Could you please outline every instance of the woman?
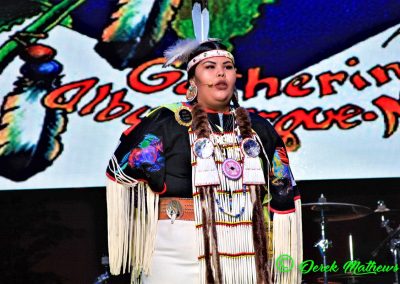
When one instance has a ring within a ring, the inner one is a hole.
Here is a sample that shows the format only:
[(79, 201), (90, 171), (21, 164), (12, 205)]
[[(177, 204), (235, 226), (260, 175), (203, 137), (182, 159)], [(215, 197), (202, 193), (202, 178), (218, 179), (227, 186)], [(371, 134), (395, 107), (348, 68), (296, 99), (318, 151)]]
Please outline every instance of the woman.
[(300, 283), (301, 276), (296, 269), (290, 272), (274, 265), (276, 259), (282, 254), (289, 254), (295, 263), (300, 263), (302, 256), (300, 197), (290, 170), (286, 151), (281, 138), (266, 120), (239, 107), (235, 86), (236, 74), (233, 57), (219, 41), (207, 41), (194, 49), (187, 58), (188, 83), (187, 102), (163, 106), (151, 112), (139, 125), (124, 132), (107, 171), (108, 180), (107, 189), (110, 265), (113, 275), (132, 270), (132, 282), (158, 283)]

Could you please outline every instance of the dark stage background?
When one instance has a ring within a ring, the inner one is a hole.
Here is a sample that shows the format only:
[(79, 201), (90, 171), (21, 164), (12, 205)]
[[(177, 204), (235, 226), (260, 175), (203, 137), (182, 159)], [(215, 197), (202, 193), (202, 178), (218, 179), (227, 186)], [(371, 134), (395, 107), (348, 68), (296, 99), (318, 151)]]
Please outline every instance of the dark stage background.
[[(107, 253), (107, 230), (105, 188), (97, 188), (24, 191), (0, 191), (0, 227), (0, 283), (93, 283), (96, 277), (104, 272), (100, 260), (102, 256)], [(377, 200), (384, 200), (389, 208), (400, 208), (400, 195), (398, 194), (400, 179), (365, 179), (361, 180), (341, 180), (299, 181), (302, 191), (303, 203), (316, 202), (322, 192), (330, 202), (343, 202), (360, 204), (375, 209)], [(353, 236), (354, 250), (354, 258), (363, 261), (372, 259), (370, 254), (387, 235), (380, 225), (378, 216), (371, 215), (358, 220), (332, 223), (328, 224), (328, 239), (333, 240), (333, 247), (328, 250), (328, 264), (335, 260), (340, 265), (349, 259), (348, 236), (350, 232)], [(317, 263), (321, 263), (319, 253), (313, 245), (320, 237), (320, 230), (318, 224), (310, 220), (310, 216), (305, 209), (303, 213), (304, 239), (304, 258), (313, 260)], [(379, 275), (387, 278), (379, 279), (370, 276), (358, 283), (393, 283), (392, 275), (388, 273)], [(380, 264), (391, 264), (391, 259), (387, 247), (384, 247), (376, 261)], [(310, 273), (304, 276), (308, 283), (317, 283), (316, 277), (321, 276), (316, 273)], [(113, 277), (109, 283), (129, 283), (128, 277)], [(393, 226), (399, 225), (399, 216), (395, 216)]]

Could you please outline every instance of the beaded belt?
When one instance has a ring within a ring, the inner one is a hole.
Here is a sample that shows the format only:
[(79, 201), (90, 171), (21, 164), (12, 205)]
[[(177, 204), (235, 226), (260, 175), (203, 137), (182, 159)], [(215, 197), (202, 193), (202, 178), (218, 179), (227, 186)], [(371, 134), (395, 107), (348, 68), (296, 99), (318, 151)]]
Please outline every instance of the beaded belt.
[(194, 215), (193, 198), (179, 198), (171, 197), (169, 198), (160, 198), (159, 205), (159, 220), (166, 220), (170, 219), (172, 224), (176, 220), (194, 221)]

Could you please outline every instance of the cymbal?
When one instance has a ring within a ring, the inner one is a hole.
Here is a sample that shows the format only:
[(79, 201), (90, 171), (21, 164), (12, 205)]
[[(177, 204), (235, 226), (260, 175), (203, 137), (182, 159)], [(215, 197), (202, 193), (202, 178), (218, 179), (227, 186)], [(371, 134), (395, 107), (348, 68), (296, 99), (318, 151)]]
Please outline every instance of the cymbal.
[(330, 202), (316, 202), (314, 203), (306, 203), (301, 205), (309, 212), (307, 213), (313, 214), (313, 221), (320, 222), (321, 218), (319, 213), (323, 210), (325, 221), (333, 222), (342, 221), (352, 220), (361, 218), (369, 215), (372, 211), (370, 208), (362, 205), (346, 203)]
[(372, 213), (373, 216), (377, 216), (381, 217), (383, 214), (386, 218), (390, 216), (390, 218), (397, 216), (395, 215), (400, 216), (400, 209), (392, 209), (388, 208), (383, 200), (378, 200), (377, 205), (377, 207)]
[(379, 208), (374, 210), (373, 213), (376, 214), (389, 214), (391, 215), (396, 214), (400, 214), (400, 209), (390, 209), (385, 207), (384, 209)]

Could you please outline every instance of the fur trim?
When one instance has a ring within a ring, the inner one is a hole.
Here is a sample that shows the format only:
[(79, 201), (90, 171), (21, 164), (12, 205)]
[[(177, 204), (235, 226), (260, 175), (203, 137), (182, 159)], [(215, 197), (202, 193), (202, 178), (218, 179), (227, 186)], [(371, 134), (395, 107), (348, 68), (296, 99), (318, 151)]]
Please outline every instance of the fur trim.
[(215, 200), (213, 191), (209, 188), (208, 187), (207, 194), (207, 195), (211, 209), (210, 215), (211, 215), (210, 221), (212, 237), (212, 245), (213, 245), (212, 249), (213, 253), (212, 257), (216, 273), (216, 277), (218, 281), (218, 282), (215, 283), (222, 283), (222, 274), (220, 261), (220, 257), (218, 251), (218, 242), (216, 226), (215, 217), (215, 206), (216, 202)]
[(265, 284), (268, 283), (272, 283), (270, 272), (268, 265), (268, 245), (266, 237), (266, 230), (264, 222), (262, 204), (261, 206), (261, 201), (260, 186), (251, 186), (255, 191), (255, 198), (253, 208), (253, 235), (254, 245), (256, 256), (255, 254), (257, 277), (257, 283), (261, 283)]
[(192, 130), (194, 130), (198, 138), (209, 138), (211, 133), (209, 126), (209, 124), (207, 114), (203, 109), (199, 103), (196, 103), (192, 109)]
[(240, 132), (241, 135), (243, 139), (252, 137), (251, 123), (250, 118), (248, 112), (245, 108), (241, 107), (238, 107), (235, 112), (236, 114), (236, 118)]
[(204, 255), (206, 266), (206, 275), (207, 283), (214, 283), (214, 279), (213, 270), (211, 265), (210, 246), (209, 226), (208, 221), (206, 209), (205, 198), (205, 187), (201, 187), (199, 191), (202, 205), (202, 217), (203, 231), (204, 251)]

